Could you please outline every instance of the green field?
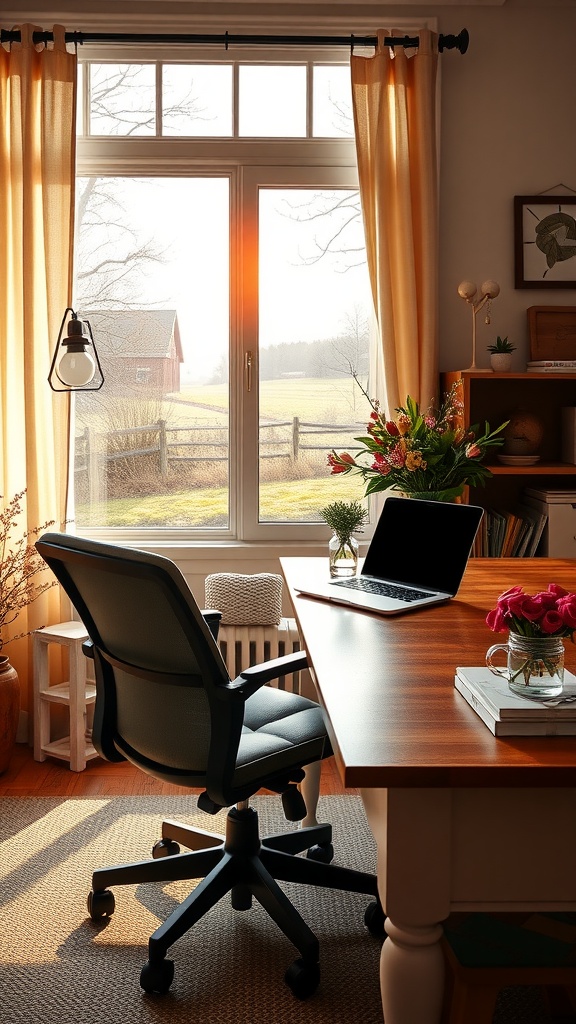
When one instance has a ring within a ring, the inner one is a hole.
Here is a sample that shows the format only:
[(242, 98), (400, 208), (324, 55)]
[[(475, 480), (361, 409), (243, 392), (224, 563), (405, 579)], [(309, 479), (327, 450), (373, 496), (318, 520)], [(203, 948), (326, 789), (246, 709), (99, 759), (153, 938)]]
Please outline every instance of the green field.
[[(340, 377), (332, 379), (320, 378), (286, 379), (263, 381), (259, 385), (260, 419), (291, 420), (295, 415), (306, 421), (343, 423), (368, 421), (370, 409), (357, 384), (352, 380)], [(228, 386), (224, 384), (184, 387), (178, 395), (179, 400), (206, 407), (211, 411), (219, 410), (226, 411), (228, 407)]]
[[(223, 488), (204, 488), (138, 498), (113, 499), (100, 506), (95, 505), (89, 510), (80, 504), (77, 509), (77, 525), (82, 526), (93, 525), (130, 528), (168, 527), (173, 528), (227, 528), (227, 490)], [(326, 478), (269, 483), (261, 485), (262, 522), (287, 522), (286, 510), (290, 510), (290, 522), (320, 522), (319, 508), (333, 501), (361, 499), (363, 494), (362, 481), (357, 477), (332, 477), (327, 473)]]

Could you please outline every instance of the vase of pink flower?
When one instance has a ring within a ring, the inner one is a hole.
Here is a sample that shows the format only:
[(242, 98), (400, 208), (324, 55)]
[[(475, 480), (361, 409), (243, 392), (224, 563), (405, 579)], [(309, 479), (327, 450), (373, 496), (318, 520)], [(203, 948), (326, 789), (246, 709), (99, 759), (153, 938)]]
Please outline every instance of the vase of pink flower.
[[(564, 640), (569, 637), (573, 643), (576, 626), (576, 595), (553, 583), (545, 590), (532, 595), (526, 594), (521, 586), (516, 586), (501, 594), (494, 609), (489, 612), (486, 618), (487, 625), (495, 632), (509, 632), (508, 643), (491, 646), (486, 655), (486, 662), (491, 671), (506, 678), (511, 691), (522, 696), (538, 700), (556, 697), (562, 692), (564, 675)], [(499, 667), (493, 664), (493, 656), (500, 651), (506, 652), (506, 667)]]

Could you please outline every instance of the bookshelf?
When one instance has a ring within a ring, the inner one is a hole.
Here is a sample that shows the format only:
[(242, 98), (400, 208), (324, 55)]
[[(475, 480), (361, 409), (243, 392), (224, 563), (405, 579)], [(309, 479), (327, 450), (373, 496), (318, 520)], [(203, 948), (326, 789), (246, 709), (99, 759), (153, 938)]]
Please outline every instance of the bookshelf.
[(520, 410), (538, 415), (543, 425), (543, 438), (539, 452), (541, 461), (531, 466), (509, 466), (501, 464), (494, 453), (486, 463), (494, 475), (484, 487), (466, 489), (464, 500), (501, 511), (510, 511), (523, 502), (523, 494), (526, 487), (562, 490), (576, 490), (576, 465), (561, 462), (562, 432), (561, 408), (565, 406), (576, 406), (576, 373), (516, 372), (500, 373), (462, 370), (441, 373), (441, 388), (443, 395), (455, 381), (461, 380), (465, 422), (471, 424), (489, 422), (492, 430)]

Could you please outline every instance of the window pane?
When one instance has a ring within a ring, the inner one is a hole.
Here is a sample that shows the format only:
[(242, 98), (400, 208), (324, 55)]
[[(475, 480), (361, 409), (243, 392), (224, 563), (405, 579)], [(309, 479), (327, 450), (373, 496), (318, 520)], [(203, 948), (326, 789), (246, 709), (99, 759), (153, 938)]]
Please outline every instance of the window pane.
[(336, 65), (326, 66), (319, 65), (313, 67), (313, 136), (318, 137), (353, 137), (354, 133), (351, 93), (350, 68)]
[(155, 112), (155, 65), (145, 64), (90, 64), (90, 134), (123, 136), (134, 135), (156, 135)]
[(163, 65), (163, 112), (162, 131), (165, 136), (232, 136), (232, 65)]
[(229, 230), (229, 187), (227, 178), (191, 179), (100, 177), (78, 179), (78, 226), (76, 308), (90, 321), (105, 378), (102, 390), (76, 394), (75, 485), (77, 526), (114, 526), (128, 528), (229, 528), (228, 444)]
[(306, 137), (306, 68), (302, 66), (239, 66), (239, 134), (243, 137)]
[(331, 478), (326, 456), (333, 447), (343, 450), (355, 447), (354, 437), (364, 432), (370, 408), (352, 376), (353, 371), (366, 383), (368, 371), (368, 312), (371, 307), (358, 193), (344, 190), (262, 189), (260, 193), (259, 308), (259, 521), (284, 523), (320, 521), (319, 508), (332, 500), (362, 499), (363, 487), (359, 477)]

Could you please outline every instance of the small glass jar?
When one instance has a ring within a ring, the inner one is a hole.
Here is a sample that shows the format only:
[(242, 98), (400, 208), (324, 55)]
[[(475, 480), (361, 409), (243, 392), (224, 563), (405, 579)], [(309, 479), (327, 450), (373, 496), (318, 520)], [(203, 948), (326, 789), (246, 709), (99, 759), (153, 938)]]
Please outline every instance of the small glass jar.
[[(558, 636), (534, 638), (523, 636), (510, 631), (508, 643), (494, 645), (487, 651), (486, 662), (491, 671), (506, 678), (510, 689), (513, 693), (531, 699), (544, 699), (558, 696), (562, 693), (564, 673), (564, 657), (565, 653), (563, 638)], [(499, 668), (493, 665), (492, 658), (497, 651), (504, 651), (506, 655), (507, 667)]]
[(335, 532), (330, 539), (329, 544), (329, 553), (330, 573), (331, 577), (348, 577), (355, 576), (357, 572), (358, 560), (358, 543), (353, 536), (346, 538), (341, 538)]

